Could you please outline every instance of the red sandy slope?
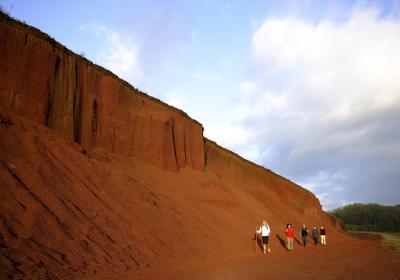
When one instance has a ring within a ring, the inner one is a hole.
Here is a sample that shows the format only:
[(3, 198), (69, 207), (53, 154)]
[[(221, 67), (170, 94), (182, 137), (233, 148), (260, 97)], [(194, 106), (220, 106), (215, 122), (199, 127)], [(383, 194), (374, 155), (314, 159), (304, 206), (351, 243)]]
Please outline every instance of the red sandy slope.
[[(183, 169), (178, 173), (160, 170), (132, 158), (117, 156), (101, 150), (84, 151), (79, 145), (66, 142), (45, 128), (4, 111), (1, 115), (0, 136), (0, 205), (1, 261), (0, 277), (5, 279), (7, 275), (29, 279), (57, 278), (136, 279), (261, 279), (266, 276), (274, 278), (303, 279), (323, 273), (323, 277), (310, 279), (362, 279), (395, 279), (399, 272), (398, 260), (387, 250), (380, 248), (377, 243), (348, 237), (328, 225), (329, 246), (303, 249), (297, 244), (294, 253), (286, 252), (279, 240), (283, 235), (283, 226), (290, 219), (298, 229), (300, 219), (296, 209), (289, 205), (282, 204), (274, 211), (269, 209), (246, 188), (224, 179), (220, 179), (212, 173)], [(264, 215), (268, 217), (273, 231), (271, 240), (272, 254), (267, 256), (254, 255), (254, 244), (251, 239), (255, 226)], [(301, 220), (311, 224), (319, 222), (305, 215)]]

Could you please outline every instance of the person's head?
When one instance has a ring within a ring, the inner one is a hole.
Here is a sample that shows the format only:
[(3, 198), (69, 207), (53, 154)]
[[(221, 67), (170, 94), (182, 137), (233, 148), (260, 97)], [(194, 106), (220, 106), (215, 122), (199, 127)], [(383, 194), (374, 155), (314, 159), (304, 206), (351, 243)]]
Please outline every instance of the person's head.
[(265, 218), (263, 221), (263, 225), (267, 226), (265, 225), (267, 225), (267, 220)]
[(325, 226), (321, 225), (321, 229), (325, 228), (323, 227)]
[(287, 228), (291, 229), (290, 228), (292, 227), (290, 223), (288, 225), (287, 223)]
[(313, 229), (317, 229), (314, 225)]
[(307, 227), (303, 224), (302, 227), (304, 229)]

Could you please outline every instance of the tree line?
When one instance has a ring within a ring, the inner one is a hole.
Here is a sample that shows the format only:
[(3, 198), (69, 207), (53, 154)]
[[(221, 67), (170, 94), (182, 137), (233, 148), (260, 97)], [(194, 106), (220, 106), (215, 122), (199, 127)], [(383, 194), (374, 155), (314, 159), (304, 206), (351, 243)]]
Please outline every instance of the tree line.
[(343, 221), (345, 224), (346, 229), (364, 230), (373, 231), (400, 231), (400, 205), (390, 206), (385, 206), (377, 204), (368, 204), (356, 203), (345, 206), (337, 208), (329, 212)]

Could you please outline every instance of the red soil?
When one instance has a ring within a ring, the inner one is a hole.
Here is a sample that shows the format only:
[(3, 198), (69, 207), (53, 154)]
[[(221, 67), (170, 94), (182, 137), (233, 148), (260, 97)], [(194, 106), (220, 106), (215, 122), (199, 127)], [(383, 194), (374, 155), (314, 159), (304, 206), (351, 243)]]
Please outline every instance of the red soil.
[[(115, 155), (102, 150), (86, 150), (74, 143), (67, 143), (46, 128), (4, 111), (1, 115), (0, 136), (0, 216), (1, 278), (11, 277), (29, 279), (42, 279), (46, 277), (64, 279), (260, 279), (267, 277), (291, 279), (397, 279), (400, 272), (399, 258), (393, 251), (381, 247), (377, 240), (366, 240), (348, 236), (328, 225), (328, 247), (310, 245), (305, 249), (296, 243), (295, 251), (287, 252), (282, 245), (284, 223), (290, 219), (299, 228), (299, 220), (296, 215), (297, 210), (290, 205), (281, 204), (274, 212), (241, 186), (217, 177), (214, 173), (183, 169), (178, 173), (158, 169), (133, 158)], [(266, 256), (254, 253), (255, 247), (252, 237), (255, 227), (265, 214), (269, 219), (272, 230), (271, 243), (272, 253)], [(304, 222), (317, 225), (319, 221), (304, 215)]]
[[(175, 269), (167, 269), (146, 274), (143, 279), (183, 279), (200, 280), (229, 279), (233, 280), (248, 279), (317, 279), (400, 279), (400, 256), (398, 252), (382, 247), (378, 242), (370, 240), (360, 240), (353, 238), (348, 238), (341, 240), (333, 240), (326, 246), (316, 245), (308, 245), (305, 249), (296, 243), (294, 252), (288, 252), (279, 246), (269, 255), (256, 254), (250, 255), (244, 253), (244, 256), (189, 265), (181, 265)], [(273, 238), (272, 243), (273, 248), (279, 243), (278, 239)]]

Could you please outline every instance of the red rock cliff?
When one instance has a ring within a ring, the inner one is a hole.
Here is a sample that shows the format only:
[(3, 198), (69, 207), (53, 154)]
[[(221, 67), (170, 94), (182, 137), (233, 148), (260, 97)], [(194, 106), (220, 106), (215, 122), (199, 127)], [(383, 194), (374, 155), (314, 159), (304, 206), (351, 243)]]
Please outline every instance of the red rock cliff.
[(19, 24), (5, 16), (1, 16), (0, 35), (0, 72), (0, 103), (3, 108), (47, 126), (53, 131), (67, 140), (79, 143), (85, 148), (98, 147), (120, 154), (137, 157), (164, 169), (175, 171), (182, 167), (188, 166), (198, 170), (204, 170), (204, 142), (202, 136), (203, 128), (201, 124), (191, 119), (184, 113), (159, 101), (139, 91), (110, 72), (73, 53), (38, 30)]
[[(2, 74), (0, 78), (0, 106), (7, 110), (44, 125), (68, 141), (74, 141), (86, 148), (99, 147), (118, 154), (136, 157), (165, 170), (176, 171), (187, 166), (197, 170), (202, 170), (206, 167), (220, 176), (231, 179), (250, 188), (257, 185), (275, 196), (273, 203), (282, 203), (288, 200), (301, 211), (316, 216), (321, 214), (321, 206), (313, 194), (268, 170), (246, 160), (204, 138), (202, 125), (189, 117), (183, 112), (141, 92), (108, 71), (75, 54), (35, 28), (18, 23), (4, 15), (1, 17), (0, 34), (0, 68)], [(301, 200), (292, 198), (300, 193), (304, 196)]]
[(236, 184), (240, 185), (259, 200), (263, 201), (266, 207), (273, 211), (280, 209), (282, 205), (290, 204), (296, 211), (299, 219), (306, 217), (324, 221), (330, 224), (333, 223), (336, 227), (340, 227), (340, 223), (335, 219), (323, 212), (319, 201), (314, 194), (281, 176), (252, 162), (246, 160), (234, 153), (222, 147), (210, 140), (206, 139), (205, 145), (206, 161), (206, 168), (221, 178), (230, 178)]

